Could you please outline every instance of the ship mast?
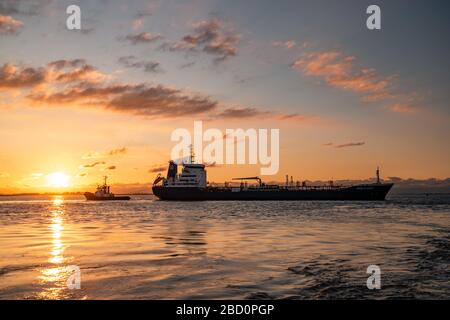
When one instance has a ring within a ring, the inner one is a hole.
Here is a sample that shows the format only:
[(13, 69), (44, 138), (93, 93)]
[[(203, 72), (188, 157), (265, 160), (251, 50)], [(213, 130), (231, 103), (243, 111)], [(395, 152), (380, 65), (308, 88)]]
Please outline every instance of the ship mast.
[(380, 184), (380, 179), (379, 172), (380, 174), (379, 170), (379, 167), (377, 167), (376, 174), (377, 179), (377, 183)]
[(193, 146), (191, 143), (190, 148), (190, 164), (194, 164), (195, 162), (195, 155), (193, 150)]

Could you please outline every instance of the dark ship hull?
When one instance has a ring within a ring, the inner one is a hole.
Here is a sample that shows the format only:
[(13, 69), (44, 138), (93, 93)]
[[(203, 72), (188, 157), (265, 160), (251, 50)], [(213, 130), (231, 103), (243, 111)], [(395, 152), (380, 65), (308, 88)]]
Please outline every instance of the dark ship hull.
[(392, 183), (373, 183), (375, 184), (359, 185), (344, 187), (309, 187), (292, 189), (288, 188), (263, 189), (261, 188), (249, 189), (205, 187), (207, 188), (191, 187), (177, 187), (155, 186), (152, 189), (155, 196), (162, 200), (191, 201), (214, 200), (273, 200), (277, 201), (282, 200), (354, 200), (370, 201), (384, 200), (393, 185)]
[(89, 192), (85, 192), (84, 195), (85, 196), (87, 200), (94, 201), (103, 201), (122, 200), (130, 200), (130, 197), (128, 196), (117, 196), (113, 195), (111, 196), (99, 197), (97, 196), (93, 193)]

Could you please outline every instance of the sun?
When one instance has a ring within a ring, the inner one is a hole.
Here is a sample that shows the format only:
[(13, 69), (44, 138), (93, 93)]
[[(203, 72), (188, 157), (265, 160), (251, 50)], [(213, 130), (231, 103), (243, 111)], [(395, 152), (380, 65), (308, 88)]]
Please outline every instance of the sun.
[(70, 176), (62, 172), (53, 172), (55, 173), (51, 173), (46, 176), (48, 184), (53, 187), (68, 187), (70, 183)]

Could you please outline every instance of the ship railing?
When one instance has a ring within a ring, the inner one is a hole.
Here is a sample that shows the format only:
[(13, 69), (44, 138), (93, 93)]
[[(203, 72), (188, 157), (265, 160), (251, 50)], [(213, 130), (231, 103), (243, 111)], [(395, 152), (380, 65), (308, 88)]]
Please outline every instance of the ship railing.
[(285, 186), (287, 185), (252, 185), (242, 186), (234, 184), (229, 183), (227, 184), (223, 184), (209, 183), (208, 187), (215, 189), (224, 190), (228, 190), (240, 188), (243, 191), (269, 191), (273, 190), (288, 191), (314, 191), (337, 190), (349, 187), (350, 186), (336, 185), (331, 185), (333, 186), (327, 185), (307, 185), (301, 186), (291, 185)]

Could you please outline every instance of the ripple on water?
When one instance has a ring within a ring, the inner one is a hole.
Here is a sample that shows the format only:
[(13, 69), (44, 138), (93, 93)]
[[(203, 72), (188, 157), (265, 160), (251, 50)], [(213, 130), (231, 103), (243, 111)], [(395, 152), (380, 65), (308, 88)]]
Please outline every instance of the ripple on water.
[[(422, 196), (394, 196), (387, 202), (297, 202), (293, 201), (279, 202), (206, 202), (188, 203), (155, 201), (151, 196), (125, 202), (103, 203), (87, 202), (78, 197), (67, 197), (56, 202), (45, 197), (13, 198), (0, 200), (0, 298), (63, 299), (124, 299), (181, 298), (218, 299), (222, 298), (271, 299), (450, 298), (450, 228), (450, 196)], [(367, 265), (378, 264), (382, 271), (382, 289), (374, 291), (366, 289)], [(73, 291), (66, 288), (68, 265), (79, 265), (82, 272), (82, 289)]]

